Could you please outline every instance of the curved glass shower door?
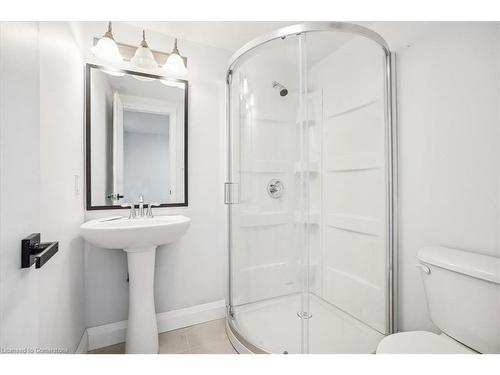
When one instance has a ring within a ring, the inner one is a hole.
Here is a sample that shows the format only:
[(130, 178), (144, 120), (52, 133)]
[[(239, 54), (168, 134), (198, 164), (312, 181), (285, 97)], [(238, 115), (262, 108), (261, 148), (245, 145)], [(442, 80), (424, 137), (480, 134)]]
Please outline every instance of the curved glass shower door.
[[(295, 221), (297, 215), (305, 211), (306, 206), (303, 177), (298, 171), (305, 153), (302, 128), (298, 121), (298, 109), (302, 103), (301, 93), (303, 79), (301, 75), (302, 36), (291, 36), (263, 45), (255, 54), (250, 52), (233, 68), (230, 78), (230, 91), (231, 145), (231, 182), (238, 184), (233, 188), (238, 190), (239, 203), (230, 205), (231, 255), (230, 259), (231, 281), (230, 303), (234, 317), (238, 322), (238, 328), (243, 335), (264, 351), (294, 353), (303, 351), (301, 341), (304, 322), (296, 315), (308, 312), (307, 300), (300, 298), (306, 278), (302, 266), (303, 250), (307, 248), (305, 227)], [(257, 333), (264, 327), (270, 334), (268, 339)]]
[(374, 351), (381, 338), (392, 331), (392, 283), (390, 266), (392, 262), (392, 226), (391, 135), (388, 51), (377, 40), (364, 34), (362, 28), (354, 27), (352, 34), (337, 24), (332, 30), (291, 32), (257, 44), (234, 60), (228, 75), (228, 181), (226, 192), (228, 206), (228, 324), (235, 338), (252, 352), (289, 353), (369, 353)]

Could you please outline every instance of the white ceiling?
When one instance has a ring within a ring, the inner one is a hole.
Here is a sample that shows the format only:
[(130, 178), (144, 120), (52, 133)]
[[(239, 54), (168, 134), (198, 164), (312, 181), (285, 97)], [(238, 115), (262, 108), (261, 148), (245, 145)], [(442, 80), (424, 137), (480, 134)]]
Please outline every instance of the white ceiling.
[(229, 21), (231, 22), (221, 21), (200, 22), (194, 21), (171, 21), (167, 22), (126, 22), (137, 27), (171, 36), (175, 36), (181, 39), (187, 40), (227, 50), (233, 52), (251, 40), (265, 33), (288, 25), (300, 23), (300, 21)]

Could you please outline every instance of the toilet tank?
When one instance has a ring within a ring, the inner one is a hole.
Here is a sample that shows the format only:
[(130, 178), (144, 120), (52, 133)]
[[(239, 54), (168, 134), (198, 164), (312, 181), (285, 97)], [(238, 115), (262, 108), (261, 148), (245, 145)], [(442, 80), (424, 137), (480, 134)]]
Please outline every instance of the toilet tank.
[(418, 259), (422, 274), (427, 301), (432, 321), (447, 335), (467, 346), (481, 353), (500, 353), (500, 258), (492, 257), (455, 249), (435, 246), (423, 248), (418, 251)]

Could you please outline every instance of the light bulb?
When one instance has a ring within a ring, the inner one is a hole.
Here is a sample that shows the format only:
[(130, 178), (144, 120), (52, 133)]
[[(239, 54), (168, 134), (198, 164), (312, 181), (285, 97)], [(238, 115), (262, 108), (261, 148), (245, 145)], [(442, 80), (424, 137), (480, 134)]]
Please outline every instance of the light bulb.
[(135, 53), (131, 60), (130, 60), (132, 64), (139, 68), (144, 69), (154, 69), (158, 67), (158, 65), (151, 50), (148, 45), (145, 39), (145, 30), (143, 30), (143, 39), (139, 47), (137, 48)]
[(182, 75), (187, 73), (187, 69), (184, 60), (180, 55), (177, 46), (177, 37), (174, 43), (174, 48), (168, 57), (163, 67), (163, 69), (172, 74), (177, 75)]
[(96, 45), (92, 47), (92, 53), (98, 58), (104, 61), (113, 63), (117, 63), (123, 61), (123, 59), (119, 51), (119, 49), (113, 37), (112, 32), (112, 24), (110, 21), (108, 24), (108, 30), (99, 40)]

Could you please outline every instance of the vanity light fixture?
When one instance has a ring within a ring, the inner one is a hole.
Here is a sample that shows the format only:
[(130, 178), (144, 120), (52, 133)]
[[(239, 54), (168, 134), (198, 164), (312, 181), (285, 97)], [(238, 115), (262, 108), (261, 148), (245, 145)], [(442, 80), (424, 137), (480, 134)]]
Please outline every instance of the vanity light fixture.
[[(126, 64), (130, 63), (135, 67), (140, 69), (153, 71), (154, 74), (158, 74), (158, 68), (163, 69), (166, 77), (176, 78), (187, 74), (187, 58), (180, 55), (178, 48), (178, 41), (175, 37), (173, 50), (169, 53), (151, 50), (146, 40), (145, 30), (142, 30), (142, 41), (138, 47), (118, 42), (116, 42), (112, 34), (112, 23), (109, 22), (107, 32), (100, 38), (94, 38), (94, 45), (92, 49), (93, 54), (101, 60), (109, 63), (105, 73), (115, 76), (120, 76), (124, 74), (122, 71), (123, 67), (122, 63)], [(134, 78), (143, 81), (155, 80), (145, 76), (133, 75)]]
[(183, 75), (187, 73), (187, 68), (183, 57), (181, 56), (177, 47), (177, 38), (175, 38), (174, 47), (163, 67), (166, 71), (174, 75)]
[(143, 30), (143, 38), (141, 43), (137, 49), (134, 55), (130, 60), (132, 64), (139, 68), (144, 69), (154, 69), (158, 68), (158, 64), (155, 59), (153, 54), (146, 41), (145, 34), (145, 30)]
[(108, 31), (102, 36), (94, 47), (92, 47), (92, 53), (98, 58), (104, 61), (109, 62), (115, 63), (123, 61), (123, 58), (120, 53), (117, 45), (114, 39), (112, 32), (112, 22), (108, 22)]

